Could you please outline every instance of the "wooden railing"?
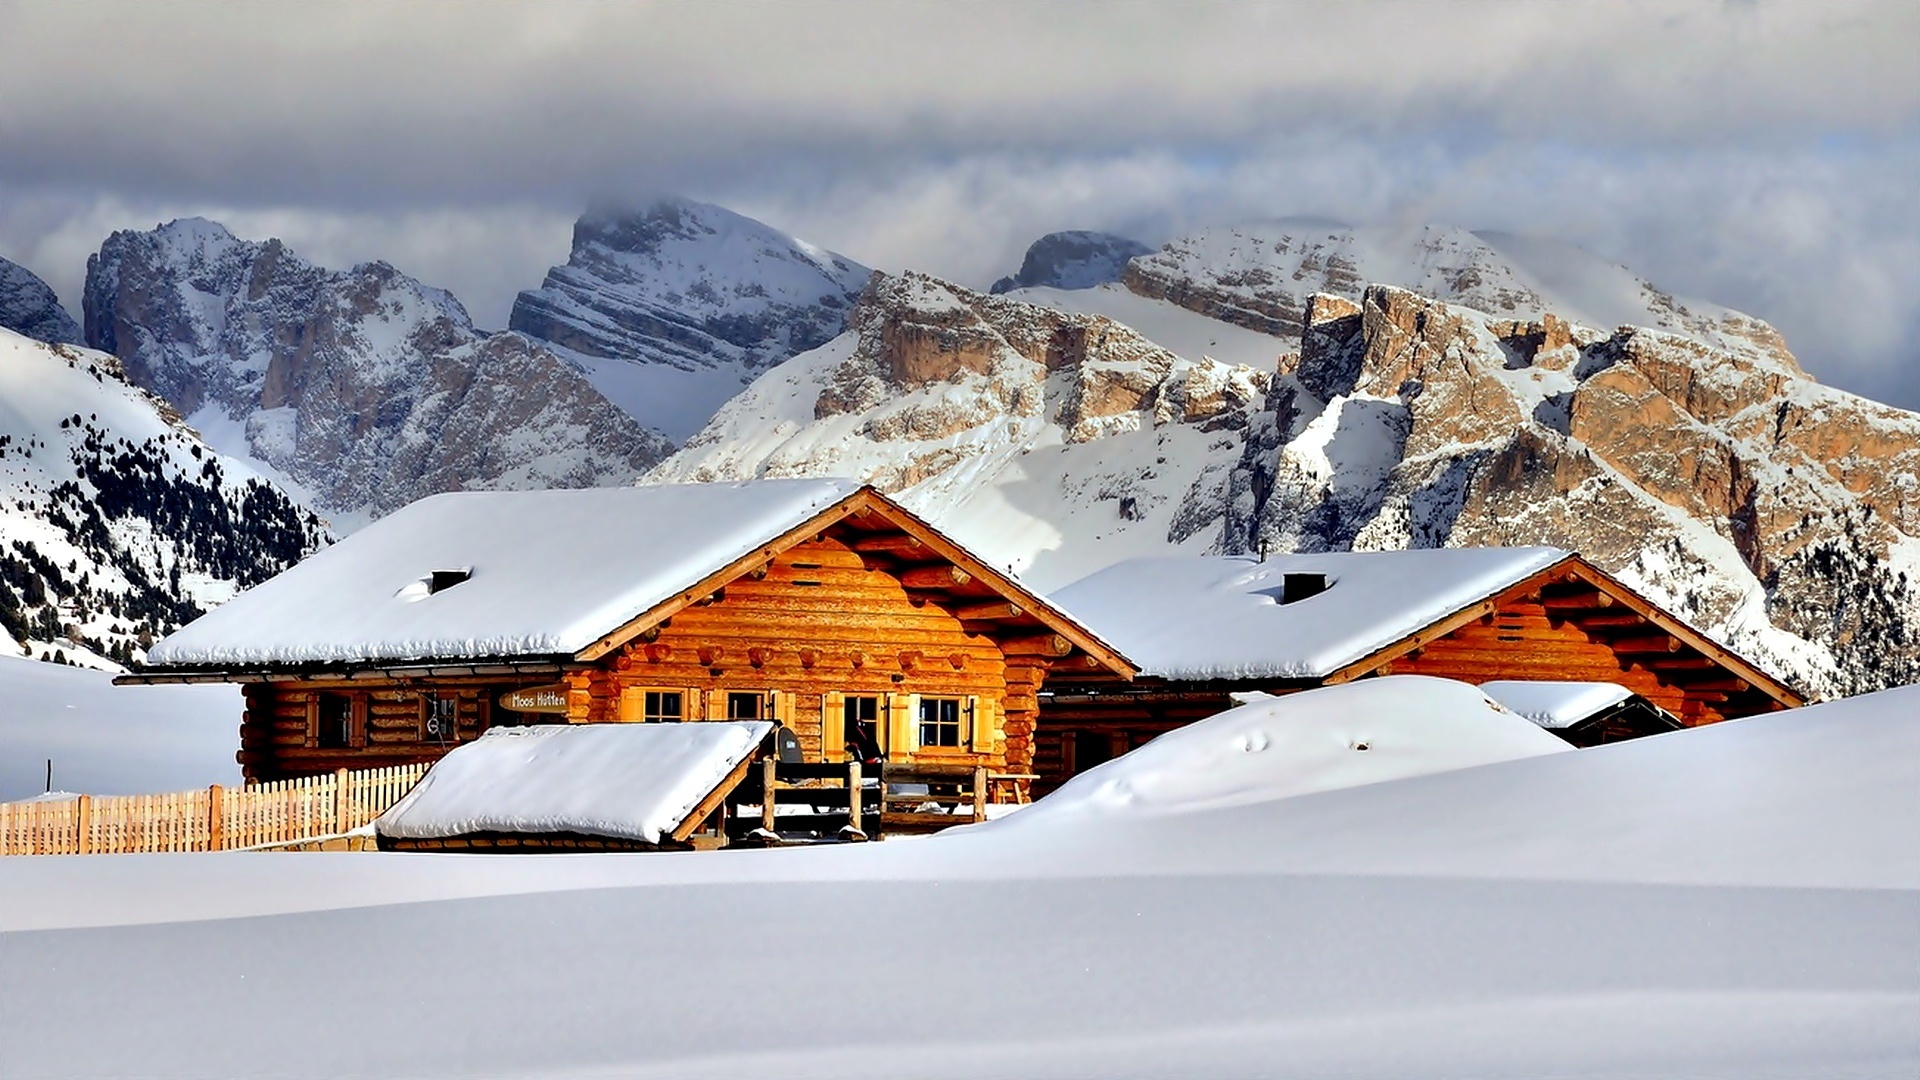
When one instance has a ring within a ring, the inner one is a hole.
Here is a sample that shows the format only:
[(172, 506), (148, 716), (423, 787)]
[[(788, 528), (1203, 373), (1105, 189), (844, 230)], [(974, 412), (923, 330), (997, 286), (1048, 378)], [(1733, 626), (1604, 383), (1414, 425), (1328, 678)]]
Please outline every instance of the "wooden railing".
[(427, 772), (428, 764), (418, 764), (357, 771), (342, 769), (335, 773), (228, 789), (217, 785), (201, 790), (137, 796), (82, 796), (68, 800), (0, 804), (0, 855), (177, 852), (244, 849), (339, 835), (366, 825), (399, 800)]

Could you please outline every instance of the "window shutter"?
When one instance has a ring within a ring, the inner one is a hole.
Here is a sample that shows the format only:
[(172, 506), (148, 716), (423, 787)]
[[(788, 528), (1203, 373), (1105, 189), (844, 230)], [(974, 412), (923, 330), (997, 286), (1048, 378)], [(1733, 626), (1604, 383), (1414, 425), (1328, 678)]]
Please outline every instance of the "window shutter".
[(304, 740), (304, 745), (309, 748), (318, 747), (320, 694), (316, 692), (310, 692), (307, 698), (305, 715), (306, 723), (306, 730)]
[(429, 725), (431, 702), (429, 696), (423, 693), (417, 696), (417, 737), (420, 742), (430, 742)]
[(994, 753), (998, 724), (991, 699), (978, 697), (968, 697), (965, 701), (970, 726), (969, 735), (974, 753), (989, 754)]
[(368, 694), (360, 693), (353, 696), (351, 700), (351, 719), (350, 742), (353, 747), (365, 747), (368, 743), (368, 736), (370, 705)]
[(699, 687), (685, 687), (682, 692), (682, 709), (679, 719), (687, 722), (699, 720), (704, 714), (702, 692)]
[(845, 737), (844, 693), (829, 691), (822, 695), (821, 724), (821, 743), (824, 760), (828, 762), (840, 762), (846, 759)]
[(645, 720), (646, 689), (640, 687), (628, 686), (621, 689), (618, 701), (617, 718), (620, 722), (641, 722)]
[(889, 759), (903, 762), (914, 750), (917, 734), (917, 696), (895, 693), (886, 696), (887, 718), (887, 748)]
[(773, 719), (779, 724), (795, 730), (797, 735), (795, 711), (796, 707), (795, 694), (787, 691), (777, 691), (769, 693), (773, 706)]
[(711, 720), (723, 721), (727, 719), (727, 691), (723, 688), (717, 688), (706, 693), (706, 719)]

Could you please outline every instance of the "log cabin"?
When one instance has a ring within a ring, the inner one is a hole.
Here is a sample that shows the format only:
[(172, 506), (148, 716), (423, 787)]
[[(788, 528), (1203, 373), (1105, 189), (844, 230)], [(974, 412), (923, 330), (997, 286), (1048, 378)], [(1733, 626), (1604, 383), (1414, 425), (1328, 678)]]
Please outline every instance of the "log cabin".
[(1048, 671), (1071, 668), (1127, 680), (1135, 671), (1118, 651), (873, 488), (842, 480), (781, 480), (558, 491), (448, 493), (422, 500), (366, 527), (158, 642), (128, 683), (234, 681), (245, 691), (238, 760), (251, 781), (433, 760), (496, 725), (766, 719), (791, 730), (809, 762), (879, 754), (902, 766), (986, 769), (1008, 780), (995, 797), (1017, 802), (1031, 769), (1039, 690)]
[(1542, 724), (1581, 746), (1802, 705), (1798, 692), (1570, 551), (1546, 546), (1293, 554), (1268, 557), (1171, 556), (1134, 559), (1108, 567), (1051, 594), (1050, 599), (1125, 654), (1141, 674), (1125, 681), (1088, 669), (1051, 671), (1043, 687), (1034, 763), (1037, 794), (1167, 731), (1233, 707), (1235, 692), (1281, 694), (1383, 674), (1430, 674), (1478, 684), (1528, 682), (1610, 684), (1623, 690), (1587, 713)]

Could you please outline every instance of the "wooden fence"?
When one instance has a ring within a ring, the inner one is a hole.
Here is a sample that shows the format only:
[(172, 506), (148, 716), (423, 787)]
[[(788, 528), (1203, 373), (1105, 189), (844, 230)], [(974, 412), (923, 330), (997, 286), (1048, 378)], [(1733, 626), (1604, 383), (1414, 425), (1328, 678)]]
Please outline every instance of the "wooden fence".
[(69, 800), (0, 804), (0, 855), (125, 853), (233, 850), (338, 835), (366, 825), (399, 800), (427, 772), (428, 764), (418, 764), (357, 771), (342, 769), (332, 774), (227, 789), (217, 785), (201, 790), (137, 796), (82, 796)]

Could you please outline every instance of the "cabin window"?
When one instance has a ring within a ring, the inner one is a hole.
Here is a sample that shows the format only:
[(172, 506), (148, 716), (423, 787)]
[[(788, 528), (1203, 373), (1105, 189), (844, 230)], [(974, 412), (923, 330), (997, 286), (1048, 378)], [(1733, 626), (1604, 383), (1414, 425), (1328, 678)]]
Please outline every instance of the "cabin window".
[(919, 745), (926, 748), (961, 748), (965, 743), (967, 721), (971, 719), (969, 709), (963, 699), (946, 697), (921, 697), (919, 704)]
[(644, 694), (642, 719), (647, 722), (678, 722), (684, 719), (684, 697), (681, 691), (646, 690)]
[(882, 732), (880, 724), (881, 700), (878, 696), (865, 696), (847, 695), (843, 701), (842, 712), (844, 745), (852, 759), (864, 762), (875, 762), (884, 759)]
[(726, 694), (726, 719), (731, 720), (749, 720), (772, 719), (771, 710), (767, 706), (765, 695), (759, 692), (742, 692), (737, 691)]
[(317, 744), (322, 749), (346, 749), (352, 746), (352, 700), (345, 695), (323, 692), (319, 696)]
[(425, 700), (423, 708), (421, 734), (422, 741), (447, 743), (457, 741), (458, 699), (450, 697), (433, 697)]

